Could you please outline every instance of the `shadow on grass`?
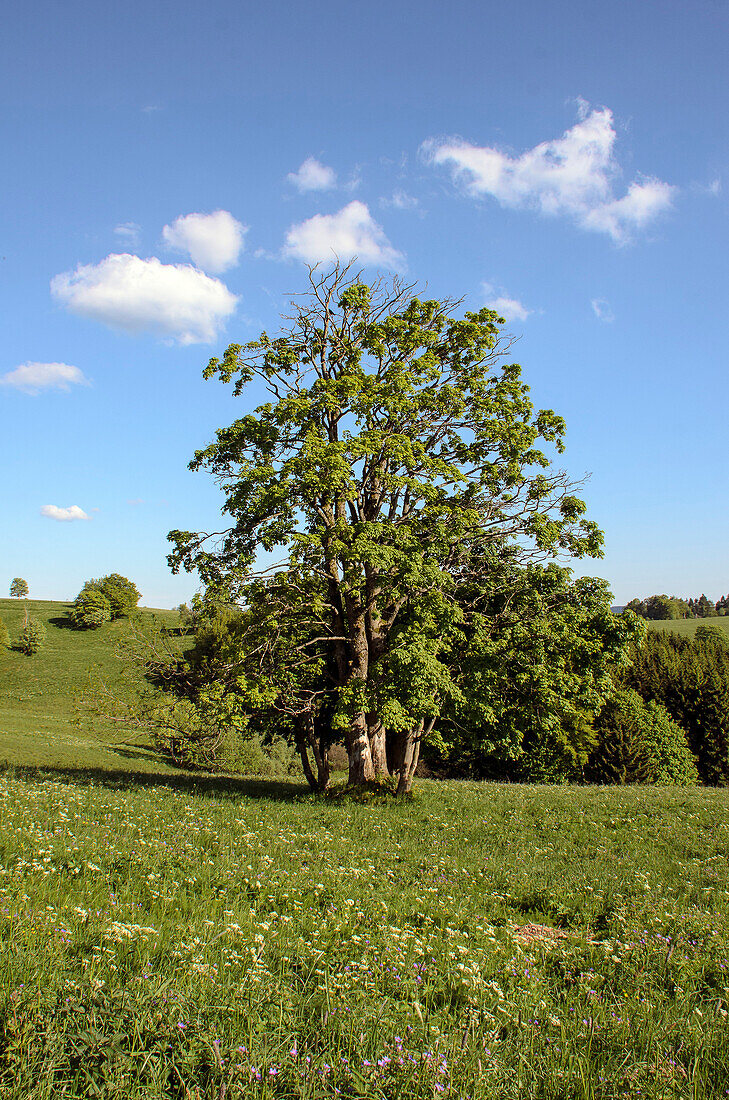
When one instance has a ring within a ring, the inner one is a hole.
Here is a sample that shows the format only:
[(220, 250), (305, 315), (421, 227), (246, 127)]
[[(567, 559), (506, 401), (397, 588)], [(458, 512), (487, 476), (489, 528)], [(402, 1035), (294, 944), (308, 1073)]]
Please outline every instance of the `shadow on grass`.
[(186, 772), (174, 773), (148, 772), (95, 767), (45, 766), (23, 766), (0, 761), (0, 774), (23, 780), (38, 780), (49, 779), (78, 786), (100, 786), (118, 790), (162, 788), (223, 800), (244, 798), (284, 802), (294, 802), (310, 795), (308, 785), (290, 780), (254, 778)]
[(48, 619), (48, 624), (60, 629), (67, 629), (77, 631), (78, 629), (76, 625), (70, 617), (66, 616), (56, 616)]

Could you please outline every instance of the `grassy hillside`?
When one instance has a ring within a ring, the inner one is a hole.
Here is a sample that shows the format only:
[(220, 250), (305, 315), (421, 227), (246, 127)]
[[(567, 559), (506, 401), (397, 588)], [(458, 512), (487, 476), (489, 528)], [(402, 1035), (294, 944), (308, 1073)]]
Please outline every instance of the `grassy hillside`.
[(146, 783), (58, 770), (0, 775), (0, 1096), (9, 1100), (80, 1100), (95, 1096), (116, 1100), (336, 1100), (618, 1100), (706, 1100), (725, 1097), (729, 1059), (729, 791), (646, 788), (559, 788), (420, 782), (414, 802), (357, 804), (304, 796), (301, 785), (216, 779)]
[[(113, 768), (133, 759), (135, 766), (143, 769), (167, 767), (146, 744), (111, 722), (102, 720), (84, 721), (83, 697), (100, 682), (106, 683), (118, 698), (132, 697), (139, 684), (129, 680), (130, 670), (118, 657), (118, 647), (130, 630), (128, 619), (121, 619), (95, 630), (80, 631), (72, 629), (66, 615), (70, 604), (47, 601), (1, 599), (0, 616), (8, 629), (13, 645), (18, 639), (27, 603), (30, 615), (43, 623), (47, 631), (44, 647), (31, 658), (16, 650), (0, 648), (0, 760), (27, 765), (40, 764)], [(146, 609), (144, 613), (172, 622), (178, 620), (175, 612)]]
[(692, 637), (698, 627), (703, 625), (717, 627), (729, 633), (729, 616), (716, 616), (714, 617), (679, 620), (647, 620), (647, 624), (650, 629), (676, 633), (685, 636)]
[[(413, 802), (312, 797), (303, 784), (192, 774), (170, 768), (139, 740), (109, 722), (77, 723), (80, 699), (99, 676), (119, 695), (135, 690), (115, 652), (130, 627), (124, 620), (87, 633), (67, 628), (64, 604), (33, 601), (29, 609), (48, 626), (46, 647), (33, 657), (0, 650), (0, 1097), (4, 1100), (222, 1100), (565, 1100), (716, 1100), (727, 1095), (729, 984), (729, 790), (529, 786), (420, 781)], [(17, 639), (24, 607), (5, 599), (0, 613)]]

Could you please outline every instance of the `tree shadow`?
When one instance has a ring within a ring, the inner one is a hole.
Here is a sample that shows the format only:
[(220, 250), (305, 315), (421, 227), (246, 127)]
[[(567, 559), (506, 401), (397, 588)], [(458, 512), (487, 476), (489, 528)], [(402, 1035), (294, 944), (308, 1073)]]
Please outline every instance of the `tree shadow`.
[(78, 629), (73, 621), (67, 616), (56, 616), (50, 618), (47, 620), (49, 624), (61, 629), (77, 630)]
[(197, 774), (188, 772), (176, 774), (110, 769), (98, 767), (42, 766), (18, 765), (0, 761), (0, 775), (26, 780), (40, 780), (49, 779), (75, 786), (99, 786), (117, 790), (162, 788), (222, 800), (246, 799), (285, 802), (295, 802), (311, 795), (307, 784), (289, 780), (279, 779), (249, 778), (226, 775)]

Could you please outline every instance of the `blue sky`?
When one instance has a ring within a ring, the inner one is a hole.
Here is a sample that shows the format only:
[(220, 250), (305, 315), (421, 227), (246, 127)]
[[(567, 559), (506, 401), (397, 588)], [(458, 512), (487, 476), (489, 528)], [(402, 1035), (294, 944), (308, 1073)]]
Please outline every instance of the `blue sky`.
[(729, 590), (727, 483), (727, 207), (729, 154), (726, 67), (729, 8), (724, 2), (512, 2), (336, 3), (128, 2), (30, 2), (7, 9), (0, 44), (1, 145), (4, 157), (0, 275), (4, 316), (0, 376), (3, 465), (0, 589), (22, 574), (36, 598), (71, 599), (87, 578), (115, 571), (134, 579), (147, 606), (174, 606), (195, 591), (194, 577), (172, 577), (165, 563), (168, 529), (218, 529), (221, 498), (206, 474), (187, 471), (188, 459), (249, 403), (200, 375), (210, 356), (275, 327), (290, 293), (304, 288), (306, 260), (355, 251), (368, 273), (395, 268), (435, 296), (464, 297), (467, 308), (497, 302), (519, 340), (515, 350), (537, 406), (554, 408), (568, 420), (566, 467), (574, 477), (592, 474), (585, 491), (590, 513), (606, 532), (606, 558), (578, 569), (608, 578), (618, 603), (656, 591), (717, 598)]

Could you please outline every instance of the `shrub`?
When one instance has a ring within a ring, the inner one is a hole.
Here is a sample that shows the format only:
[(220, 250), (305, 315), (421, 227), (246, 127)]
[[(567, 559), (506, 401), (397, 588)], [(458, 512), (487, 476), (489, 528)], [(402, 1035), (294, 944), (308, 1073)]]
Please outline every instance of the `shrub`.
[(69, 613), (72, 620), (77, 627), (83, 629), (95, 629), (107, 622), (132, 613), (136, 608), (140, 594), (133, 582), (118, 574), (111, 574), (104, 577), (87, 581), (76, 598), (73, 607)]
[(42, 623), (35, 619), (26, 616), (19, 639), (18, 648), (24, 653), (29, 656), (33, 655), (42, 647), (46, 634), (46, 630)]
[(625, 784), (691, 785), (699, 781), (696, 766), (688, 746), (685, 734), (661, 705), (653, 701), (646, 704), (637, 692), (631, 689), (620, 690), (603, 708), (594, 723), (599, 742), (589, 757), (585, 770), (585, 778), (596, 783)]
[(144, 715), (144, 722), (152, 728), (158, 750), (171, 758), (175, 763), (189, 767), (251, 775), (286, 775), (299, 766), (295, 750), (282, 736), (264, 739), (258, 730), (249, 728), (247, 715), (239, 697), (224, 693), (219, 687), (213, 687), (200, 693), (196, 700), (168, 696), (159, 699)]
[(141, 595), (133, 582), (117, 573), (113, 573), (102, 578), (96, 583), (110, 604), (111, 619), (116, 619), (125, 615), (129, 615), (136, 608)]
[(69, 614), (75, 626), (80, 629), (97, 629), (112, 618), (109, 600), (97, 586), (95, 582), (88, 582), (78, 595), (75, 600)]

